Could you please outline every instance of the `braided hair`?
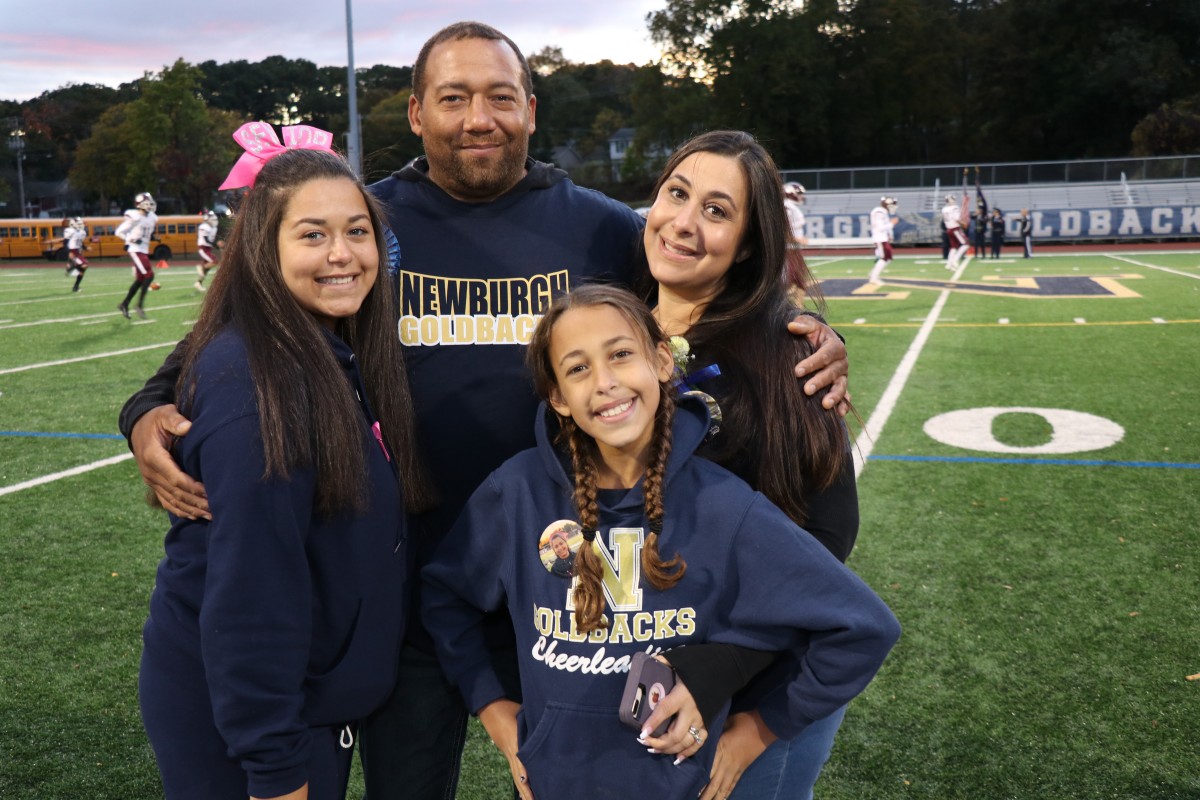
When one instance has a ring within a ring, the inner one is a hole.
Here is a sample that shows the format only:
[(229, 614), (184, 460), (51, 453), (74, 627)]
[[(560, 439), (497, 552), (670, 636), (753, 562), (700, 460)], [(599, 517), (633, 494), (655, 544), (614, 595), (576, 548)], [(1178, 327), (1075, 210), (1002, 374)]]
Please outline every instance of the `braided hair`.
[[(598, 483), (600, 452), (595, 440), (579, 428), (571, 417), (558, 414), (560, 429), (556, 442), (566, 448), (570, 454), (575, 483), (573, 496), (585, 541), (578, 554), (576, 564), (577, 583), (574, 592), (575, 628), (583, 634), (605, 627), (602, 560), (595, 548), (602, 546), (594, 543), (599, 524)], [(555, 324), (570, 310), (607, 305), (618, 311), (642, 337), (649, 353), (667, 341), (649, 309), (630, 292), (617, 287), (596, 284), (581, 287), (555, 300), (538, 325), (529, 344), (527, 360), (539, 396), (548, 401), (559, 386), (550, 358), (550, 343)], [(641, 551), (641, 572), (656, 589), (665, 590), (677, 584), (686, 572), (686, 563), (678, 553), (664, 561), (657, 550), (664, 523), (664, 487), (667, 464), (671, 450), (671, 434), (675, 408), (670, 384), (663, 381), (660, 385), (660, 395), (643, 486), (644, 506), (649, 532)]]

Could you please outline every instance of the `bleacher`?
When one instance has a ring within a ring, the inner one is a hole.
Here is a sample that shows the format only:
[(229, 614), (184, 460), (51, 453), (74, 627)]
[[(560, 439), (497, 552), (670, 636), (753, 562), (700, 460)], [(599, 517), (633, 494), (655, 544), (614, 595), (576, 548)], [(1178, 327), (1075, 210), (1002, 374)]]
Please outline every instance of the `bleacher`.
[[(1002, 209), (1006, 214), (1024, 208), (1032, 210), (1045, 209), (1095, 208), (1131, 206), (1200, 205), (1200, 180), (1180, 181), (1093, 183), (1059, 183), (1055, 184), (983, 187), (983, 193), (990, 207)], [(867, 215), (885, 193), (896, 198), (902, 211), (936, 211), (942, 207), (946, 194), (960, 195), (962, 186), (921, 189), (866, 189), (826, 191), (809, 191), (806, 196), (806, 213), (824, 215)], [(973, 207), (975, 189), (972, 185), (969, 190)]]
[(1200, 206), (1200, 155), (1185, 156), (994, 163), (979, 164), (969, 171), (957, 164), (809, 169), (782, 169), (781, 176), (784, 181), (797, 181), (806, 186), (809, 213), (825, 215), (867, 215), (883, 195), (896, 196), (902, 211), (933, 213), (942, 207), (946, 193), (959, 193), (967, 176), (971, 195), (977, 178), (991, 207), (1014, 213), (1023, 208), (1034, 210), (1172, 206)]

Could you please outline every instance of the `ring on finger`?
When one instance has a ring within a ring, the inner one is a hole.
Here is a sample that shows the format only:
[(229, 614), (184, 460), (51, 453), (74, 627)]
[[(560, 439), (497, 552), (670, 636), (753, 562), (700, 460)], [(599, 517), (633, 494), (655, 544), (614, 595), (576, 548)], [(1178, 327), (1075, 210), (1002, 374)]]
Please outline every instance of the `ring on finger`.
[(688, 728), (688, 733), (692, 736), (694, 740), (697, 745), (702, 744), (703, 740), (703, 736), (701, 734), (700, 729), (694, 726)]

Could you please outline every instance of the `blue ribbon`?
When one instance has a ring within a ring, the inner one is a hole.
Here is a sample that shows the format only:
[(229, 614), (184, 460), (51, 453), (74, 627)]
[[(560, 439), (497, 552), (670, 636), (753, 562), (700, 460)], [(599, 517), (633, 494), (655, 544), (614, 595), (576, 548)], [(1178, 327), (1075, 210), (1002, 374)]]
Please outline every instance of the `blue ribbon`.
[(698, 385), (709, 379), (722, 375), (718, 364), (713, 364), (690, 373), (684, 377), (677, 380), (677, 385), (681, 391), (692, 391), (697, 390)]

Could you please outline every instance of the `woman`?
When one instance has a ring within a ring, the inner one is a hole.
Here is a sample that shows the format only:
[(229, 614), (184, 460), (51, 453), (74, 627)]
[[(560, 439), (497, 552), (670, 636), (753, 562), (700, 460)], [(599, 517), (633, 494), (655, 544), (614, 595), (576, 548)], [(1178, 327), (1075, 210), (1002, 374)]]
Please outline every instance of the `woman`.
[[(784, 323), (796, 313), (782, 275), (790, 237), (777, 168), (769, 155), (748, 133), (716, 130), (696, 137), (675, 151), (657, 182), (642, 241), (649, 269), (642, 291), (667, 335), (686, 338), (690, 361), (684, 371), (696, 376), (719, 368), (719, 376), (698, 383), (698, 388), (715, 397), (724, 419), (702, 454), (746, 479), (843, 562), (852, 550), (858, 527), (857, 496), (846, 430), (837, 418), (804, 396), (799, 383), (778, 380), (786, 366), (796, 362), (805, 343), (787, 334)], [(785, 658), (734, 699), (734, 711), (721, 738), (711, 781), (702, 798), (773, 798), (778, 787), (786, 787), (788, 797), (809, 798), (846, 708), (813, 723), (797, 739), (777, 742), (754, 705), (786, 679), (796, 662)], [(686, 648), (666, 655), (695, 694), (704, 681), (705, 657)], [(821, 308), (820, 292), (802, 260), (790, 264), (788, 279)]]
[(172, 518), (144, 632), (139, 691), (144, 721), (168, 798), (276, 798), (325, 800), (344, 797), (356, 722), (385, 701), (394, 684), (408, 591), (405, 511), (423, 507), (429, 496), (414, 457), (411, 404), (395, 328), (395, 293), (379, 263), (384, 226), (378, 209), (345, 161), (328, 150), (329, 134), (313, 129), (285, 129), (285, 138), (310, 149), (281, 148), (269, 126), (250, 122), (235, 135), (248, 151), (237, 169), (253, 186), (243, 202), (224, 259), (186, 346), (177, 393), (194, 424), (175, 450), (185, 470), (207, 487), (212, 521)]

